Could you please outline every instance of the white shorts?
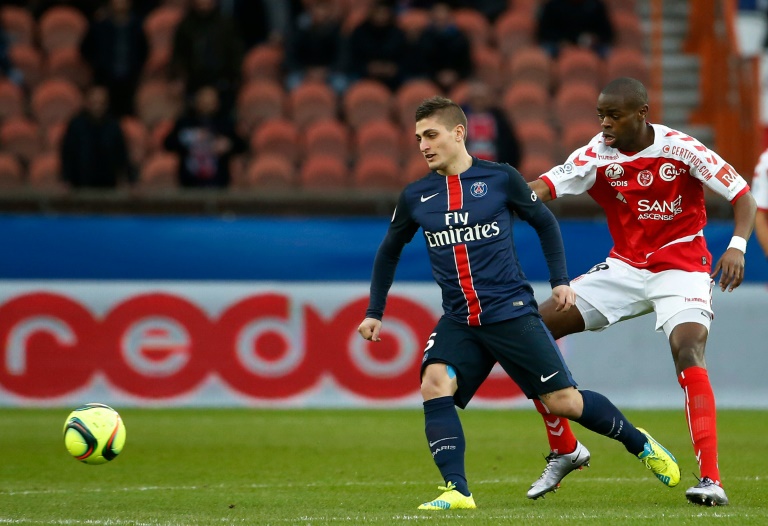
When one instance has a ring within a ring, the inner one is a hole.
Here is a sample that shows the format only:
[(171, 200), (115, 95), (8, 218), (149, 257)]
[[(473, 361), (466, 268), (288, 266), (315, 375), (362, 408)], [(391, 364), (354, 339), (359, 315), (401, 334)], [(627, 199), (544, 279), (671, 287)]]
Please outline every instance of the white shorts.
[(633, 267), (617, 259), (607, 258), (605, 262), (594, 266), (586, 273), (574, 279), (570, 284), (578, 296), (576, 305), (585, 320), (585, 330), (601, 330), (617, 322), (656, 311), (656, 331), (663, 330), (668, 336), (676, 325), (685, 322), (698, 322), (708, 329), (714, 316), (712, 308), (712, 290), (714, 283), (708, 273), (671, 270), (655, 273)]

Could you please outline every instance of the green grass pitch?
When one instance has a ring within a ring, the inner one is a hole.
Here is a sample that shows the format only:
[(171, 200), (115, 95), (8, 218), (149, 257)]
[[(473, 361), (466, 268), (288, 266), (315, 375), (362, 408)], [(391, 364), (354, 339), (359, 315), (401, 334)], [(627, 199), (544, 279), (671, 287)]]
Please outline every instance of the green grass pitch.
[(719, 411), (720, 461), (723, 479), (731, 502), (729, 507), (705, 508), (686, 503), (684, 489), (695, 484), (696, 467), (682, 411), (626, 411), (632, 421), (646, 428), (678, 457), (683, 475), (679, 487), (667, 489), (619, 444), (574, 425), (577, 434), (592, 452), (591, 467), (567, 476), (559, 491), (535, 502), (525, 498), (525, 492), (543, 468), (547, 445), (539, 415), (532, 410), (492, 410), (470, 409), (461, 412), (468, 443), (467, 472), (479, 509), (449, 512), (422, 512), (416, 506), (439, 495), (440, 474), (432, 462), (423, 434), (423, 417), (419, 410), (121, 409), (127, 428), (127, 443), (121, 455), (108, 465), (90, 466), (74, 461), (63, 447), (62, 426), (69, 409), (0, 409), (0, 524), (41, 525), (366, 525), (414, 525), (585, 524), (768, 525), (768, 455), (765, 448), (768, 431), (767, 411)]

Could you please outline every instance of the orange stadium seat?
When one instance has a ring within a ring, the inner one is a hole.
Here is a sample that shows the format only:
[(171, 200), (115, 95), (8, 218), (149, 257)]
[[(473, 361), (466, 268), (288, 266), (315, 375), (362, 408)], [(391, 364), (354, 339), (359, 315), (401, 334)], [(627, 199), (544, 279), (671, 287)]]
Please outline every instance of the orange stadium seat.
[(9, 58), (16, 68), (22, 73), (23, 77), (24, 85), (28, 88), (32, 89), (40, 82), (43, 76), (43, 57), (39, 50), (30, 45), (21, 44), (10, 47), (9, 54)]
[(247, 83), (239, 92), (236, 105), (237, 123), (239, 133), (244, 136), (249, 136), (254, 127), (269, 119), (284, 116), (287, 97), (283, 87), (276, 81), (260, 80)]
[(421, 154), (410, 156), (406, 163), (403, 172), (403, 185), (417, 180), (427, 175), (430, 171), (430, 170), (424, 158)]
[(525, 155), (519, 168), (521, 174), (528, 183), (535, 180), (542, 174), (548, 171), (557, 164), (551, 157), (544, 155), (539, 155), (534, 154), (530, 155)]
[(572, 123), (563, 129), (560, 143), (562, 147), (562, 158), (564, 159), (577, 149), (585, 145), (596, 135), (601, 132), (597, 119)]
[(455, 102), (460, 105), (464, 105), (467, 101), (469, 96), (469, 82), (465, 81), (460, 81), (453, 86), (449, 94), (449, 98)]
[(502, 74), (503, 68), (503, 59), (501, 53), (492, 47), (484, 46), (475, 46), (472, 51), (472, 56), (474, 73), (474, 77), (482, 81), (486, 84), (495, 92), (499, 90), (504, 83), (504, 79)]
[(174, 120), (181, 109), (179, 101), (177, 101), (171, 96), (169, 84), (165, 81), (157, 79), (143, 81), (138, 87), (134, 96), (134, 105), (136, 114), (146, 127), (152, 128), (161, 121), (166, 120)]
[(620, 11), (624, 11), (632, 13), (636, 13), (636, 0), (604, 0), (609, 13), (610, 14)]
[(67, 187), (61, 177), (61, 170), (60, 157), (57, 152), (46, 152), (37, 156), (31, 161), (28, 171), (28, 180), (29, 186), (37, 190), (58, 192), (63, 190)]
[(508, 11), (510, 10), (517, 13), (534, 18), (541, 4), (541, 0), (515, 0), (511, 2), (511, 7)]
[(125, 138), (127, 148), (130, 160), (135, 166), (139, 166), (146, 157), (149, 143), (149, 135), (147, 129), (139, 119), (133, 116), (125, 116), (120, 121), (121, 129)]
[(367, 18), (370, 7), (365, 5), (358, 5), (363, 3), (361, 1), (357, 4), (351, 5), (343, 18), (341, 26), (343, 36), (349, 36), (357, 26), (361, 24)]
[(22, 166), (16, 157), (9, 153), (0, 153), (0, 190), (3, 190), (22, 187), (24, 184), (24, 178)]
[(404, 176), (396, 160), (388, 155), (378, 154), (360, 158), (355, 165), (352, 174), (353, 182), (354, 186), (360, 189), (400, 190), (402, 188)]
[(336, 95), (330, 87), (323, 83), (315, 82), (306, 82), (299, 85), (292, 90), (289, 95), (289, 99), (290, 113), (294, 122), (301, 128), (303, 128), (315, 121), (319, 120), (336, 118), (338, 111)]
[(92, 76), (90, 67), (82, 57), (77, 48), (60, 48), (50, 51), (47, 56), (46, 69), (46, 78), (60, 78), (71, 82), (81, 89), (83, 89), (91, 83)]
[(171, 52), (172, 52), (171, 48), (153, 48), (155, 49), (150, 49), (142, 71), (144, 80), (160, 79), (160, 80), (168, 78), (170, 69)]
[(549, 121), (551, 114), (550, 105), (551, 101), (550, 96), (544, 87), (536, 83), (526, 82), (522, 82), (511, 85), (502, 95), (501, 106), (508, 117), (517, 127), (530, 120), (539, 121)]
[(267, 153), (267, 154), (257, 156), (247, 165), (246, 170), (245, 183), (247, 187), (257, 189), (291, 189), (296, 187), (296, 181), (293, 164), (290, 161), (279, 155)]
[(401, 145), (402, 137), (400, 130), (395, 124), (388, 120), (376, 120), (367, 122), (359, 127), (355, 135), (356, 158), (361, 159), (369, 156), (382, 155), (395, 159), (399, 159), (402, 151)]
[(396, 115), (399, 123), (404, 128), (409, 130), (413, 127), (415, 115), (415, 111), (422, 101), (433, 96), (442, 94), (442, 90), (432, 81), (425, 79), (413, 79), (402, 84), (396, 93), (394, 102)]
[(595, 88), (602, 87), (601, 83), (603, 76), (603, 62), (597, 54), (589, 50), (575, 47), (567, 47), (561, 51), (555, 64), (557, 75), (557, 82), (558, 86), (578, 84), (587, 84)]
[(35, 88), (31, 95), (31, 107), (32, 113), (36, 119), (43, 127), (47, 127), (56, 122), (66, 122), (82, 108), (83, 98), (79, 89), (72, 82), (62, 79), (50, 79), (42, 82)]
[(350, 86), (344, 94), (342, 102), (346, 120), (353, 128), (357, 128), (364, 123), (372, 120), (385, 119), (389, 118), (392, 110), (392, 94), (386, 86), (376, 81), (370, 80), (360, 80)]
[(330, 155), (319, 154), (307, 158), (302, 165), (299, 174), (299, 186), (305, 189), (318, 190), (336, 190), (345, 189), (350, 186), (349, 175), (349, 171), (347, 165), (340, 158)]
[(303, 148), (305, 156), (314, 156), (320, 154), (324, 154), (334, 156), (345, 162), (350, 158), (350, 138), (348, 128), (341, 122), (334, 119), (325, 119), (314, 122), (305, 129), (303, 135)]
[(471, 43), (472, 47), (483, 46), (488, 46), (491, 42), (492, 33), (490, 24), (487, 18), (478, 11), (470, 8), (460, 8), (454, 10), (453, 15), (455, 25), (461, 30)]
[(163, 145), (166, 138), (174, 127), (175, 123), (173, 120), (167, 119), (159, 120), (153, 127), (147, 129), (149, 133), (148, 140), (148, 153), (154, 153), (164, 149)]
[(556, 94), (554, 102), (555, 110), (555, 115), (562, 127), (568, 126), (573, 123), (584, 121), (592, 122), (596, 122), (596, 108), (599, 92), (597, 88), (591, 85), (581, 84), (576, 83), (563, 85)]
[(48, 8), (39, 19), (39, 35), (41, 48), (47, 52), (64, 47), (77, 48), (85, 35), (88, 28), (88, 21), (82, 13), (73, 7), (64, 5)]
[(646, 41), (646, 36), (643, 30), (638, 17), (634, 11), (624, 10), (617, 10), (609, 13), (613, 25), (615, 38), (614, 41), (614, 47), (619, 48), (629, 48), (644, 52)]
[(282, 74), (282, 65), (284, 61), (284, 52), (281, 48), (268, 44), (261, 44), (254, 47), (247, 51), (241, 65), (242, 81), (247, 82), (255, 80), (269, 80), (280, 81)]
[(0, 8), (0, 23), (8, 39), (9, 47), (20, 45), (33, 45), (35, 36), (35, 21), (31, 11), (22, 7), (7, 5)]
[(619, 77), (631, 77), (641, 81), (646, 85), (649, 81), (649, 70), (648, 63), (644, 54), (640, 50), (629, 48), (613, 48), (606, 59), (605, 78), (606, 82)]
[(499, 50), (505, 57), (512, 57), (519, 49), (535, 45), (535, 17), (516, 9), (506, 11), (495, 22), (493, 28), (496, 43)]
[(139, 175), (138, 188), (143, 191), (150, 192), (162, 192), (178, 189), (178, 167), (179, 159), (176, 154), (165, 152), (157, 152), (151, 156), (142, 164)]
[(166, 4), (153, 9), (146, 17), (143, 24), (144, 32), (147, 38), (148, 45), (151, 50), (164, 49), (171, 49), (176, 27), (184, 15), (184, 9), (180, 7)]
[(429, 13), (426, 9), (414, 8), (409, 8), (398, 14), (397, 21), (397, 25), (406, 35), (410, 39), (414, 41), (431, 23), (431, 18)]
[(547, 122), (530, 120), (516, 127), (515, 131), (521, 146), (523, 157), (532, 156), (543, 156), (553, 158), (556, 152), (556, 134), (553, 128)]
[(298, 140), (299, 134), (297, 127), (293, 122), (283, 118), (275, 118), (264, 122), (253, 130), (250, 140), (250, 146), (252, 151), (259, 155), (264, 154), (274, 154), (282, 157), (292, 163), (297, 162), (300, 156)]
[(39, 125), (24, 116), (7, 118), (0, 126), (0, 150), (7, 153), (14, 155), (24, 162), (28, 162), (40, 152), (42, 146), (40, 138), (40, 132)]
[(43, 141), (42, 149), (47, 152), (56, 152), (60, 151), (60, 147), (68, 126), (68, 122), (56, 122), (47, 127), (43, 131)]
[(537, 84), (547, 90), (552, 86), (553, 64), (551, 57), (541, 48), (537, 46), (519, 48), (506, 62), (506, 76), (508, 84), (526, 83), (528, 82)]
[(16, 84), (4, 78), (0, 78), (0, 122), (7, 118), (21, 115), (24, 110), (24, 93)]

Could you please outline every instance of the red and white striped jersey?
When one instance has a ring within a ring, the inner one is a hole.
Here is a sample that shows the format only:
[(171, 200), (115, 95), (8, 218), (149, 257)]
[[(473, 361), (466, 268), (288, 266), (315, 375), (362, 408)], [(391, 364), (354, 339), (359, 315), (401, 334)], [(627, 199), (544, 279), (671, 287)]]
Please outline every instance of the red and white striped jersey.
[(709, 271), (712, 261), (703, 236), (706, 217), (704, 186), (732, 202), (750, 190), (747, 182), (717, 154), (692, 137), (662, 125), (651, 124), (655, 133), (654, 143), (641, 152), (623, 152), (604, 144), (601, 132), (585, 146), (572, 153), (564, 164), (556, 167), (541, 176), (549, 187), (553, 198), (565, 195), (577, 195), (586, 192), (604, 209), (614, 245), (609, 255), (636, 267), (656, 272), (672, 269), (691, 271)]
[(764, 210), (768, 212), (768, 149), (766, 149), (760, 157), (754, 171), (754, 175), (751, 186), (751, 190), (759, 209)]

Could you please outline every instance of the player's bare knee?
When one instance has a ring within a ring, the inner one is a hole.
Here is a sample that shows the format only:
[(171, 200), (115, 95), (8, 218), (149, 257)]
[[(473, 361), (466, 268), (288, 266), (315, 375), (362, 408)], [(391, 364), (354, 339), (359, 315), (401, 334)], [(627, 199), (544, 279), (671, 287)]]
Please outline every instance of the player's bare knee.
[(452, 396), (455, 392), (457, 388), (457, 384), (455, 374), (449, 374), (448, 366), (441, 363), (434, 363), (428, 365), (425, 369), (421, 379), (421, 391), (422, 397), (425, 401), (444, 396)]
[(542, 401), (547, 407), (552, 414), (571, 419), (579, 418), (583, 410), (583, 400), (578, 390), (574, 388), (566, 388), (554, 392), (545, 394), (540, 397)]

